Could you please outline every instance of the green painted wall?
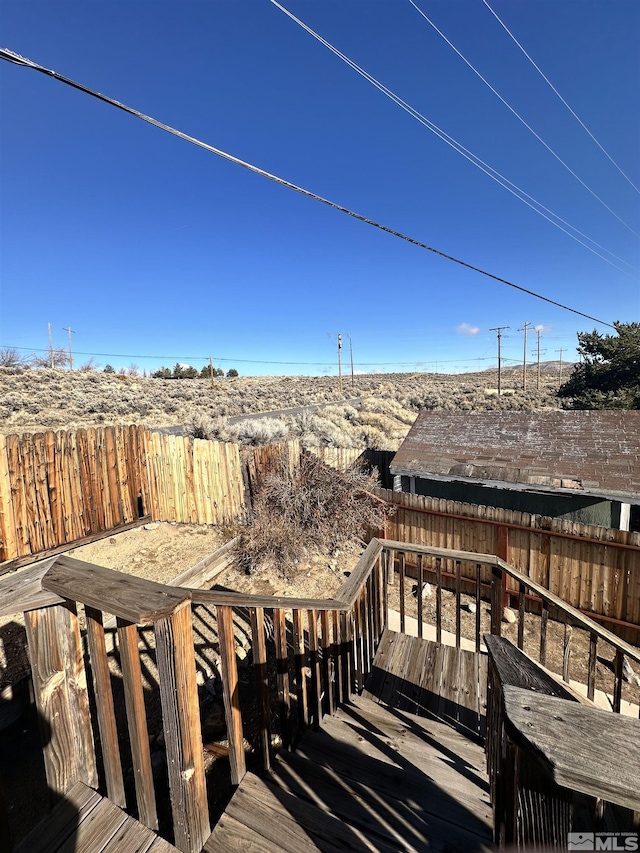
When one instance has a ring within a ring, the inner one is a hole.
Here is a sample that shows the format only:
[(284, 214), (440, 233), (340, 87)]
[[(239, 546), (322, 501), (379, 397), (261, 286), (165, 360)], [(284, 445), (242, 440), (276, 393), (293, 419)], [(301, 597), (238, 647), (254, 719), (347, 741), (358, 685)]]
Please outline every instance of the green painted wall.
[[(511, 490), (493, 488), (460, 482), (447, 482), (415, 478), (415, 492), (420, 495), (513, 510), (611, 528), (618, 528), (620, 519), (620, 503), (582, 496), (533, 494)], [(402, 491), (409, 491), (409, 477), (402, 476)]]

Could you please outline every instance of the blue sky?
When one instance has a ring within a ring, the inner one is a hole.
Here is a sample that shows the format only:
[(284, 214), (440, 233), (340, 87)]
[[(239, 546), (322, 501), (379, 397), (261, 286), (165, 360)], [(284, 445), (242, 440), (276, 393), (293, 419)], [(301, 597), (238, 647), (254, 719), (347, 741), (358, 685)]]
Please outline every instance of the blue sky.
[[(501, 173), (618, 258), (612, 266), (570, 238), (492, 181), (318, 43), (267, 0), (191, 2), (40, 2), (0, 0), (0, 44), (202, 140), (451, 255), (607, 322), (639, 319), (639, 195), (570, 115), (481, 0), (416, 1), (417, 5), (611, 210), (615, 217), (566, 170), (473, 73), (407, 0), (292, 0), (283, 4), (364, 69)], [(32, 349), (47, 347), (47, 323), (51, 321), (56, 345), (67, 344), (62, 327), (72, 326), (77, 360), (153, 369), (178, 361), (238, 368), (242, 374), (335, 372), (335, 333), (351, 333), (357, 370), (471, 370), (496, 363), (495, 326), (510, 326), (503, 339), (503, 356), (522, 359), (522, 323), (542, 326), (543, 358), (573, 358), (577, 330), (592, 330), (596, 324), (513, 290), (291, 192), (31, 70), (0, 61), (1, 132), (1, 259), (0, 344)], [(488, 2), (631, 181), (640, 187), (640, 4), (633, 0)]]

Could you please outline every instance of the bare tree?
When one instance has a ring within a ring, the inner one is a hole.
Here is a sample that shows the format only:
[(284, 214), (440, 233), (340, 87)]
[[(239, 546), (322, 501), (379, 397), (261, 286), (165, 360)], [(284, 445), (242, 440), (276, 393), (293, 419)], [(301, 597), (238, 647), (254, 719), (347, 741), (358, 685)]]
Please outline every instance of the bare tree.
[(54, 348), (44, 356), (35, 355), (31, 357), (31, 363), (34, 368), (48, 368), (52, 366), (55, 368), (68, 366), (69, 362), (69, 353), (62, 347)]
[(5, 347), (0, 349), (0, 367), (11, 367), (22, 366), (26, 364), (26, 360), (24, 356), (20, 355), (14, 347)]

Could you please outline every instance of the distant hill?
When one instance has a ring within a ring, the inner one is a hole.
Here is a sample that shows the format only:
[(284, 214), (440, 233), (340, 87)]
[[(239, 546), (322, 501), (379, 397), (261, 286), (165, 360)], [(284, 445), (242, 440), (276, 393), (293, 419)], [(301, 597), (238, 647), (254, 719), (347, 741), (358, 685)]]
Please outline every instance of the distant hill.
[[(503, 396), (497, 397), (497, 373), (444, 374), (410, 373), (356, 375), (352, 386), (350, 375), (344, 377), (342, 394), (336, 377), (219, 377), (212, 387), (209, 379), (155, 379), (91, 371), (11, 367), (0, 369), (0, 431), (6, 434), (117, 424), (137, 423), (152, 427), (179, 425), (195, 429), (197, 434), (258, 443), (269, 434), (281, 437), (289, 432), (305, 437), (308, 442), (335, 446), (395, 449), (421, 409), (455, 411), (560, 408), (556, 393), (559, 383), (558, 375), (550, 368), (541, 373), (541, 390), (537, 391), (535, 378), (529, 373), (526, 393), (521, 389), (522, 369), (507, 368), (502, 373)], [(318, 413), (306, 411), (278, 419), (271, 418), (269, 429), (261, 420), (261, 430), (225, 421), (229, 417), (330, 403)]]
[[(540, 367), (541, 373), (551, 374), (556, 372), (559, 376), (561, 364), (559, 360), (553, 360), (549, 361), (541, 361)], [(563, 377), (567, 375), (573, 368), (576, 363), (563, 361), (562, 368)], [(503, 374), (507, 373), (516, 372), (522, 373), (522, 365), (519, 367), (510, 364), (508, 368), (502, 368)], [(537, 361), (527, 361), (527, 371), (532, 370), (537, 372)], [(482, 372), (489, 373), (498, 373), (497, 367), (491, 367)]]

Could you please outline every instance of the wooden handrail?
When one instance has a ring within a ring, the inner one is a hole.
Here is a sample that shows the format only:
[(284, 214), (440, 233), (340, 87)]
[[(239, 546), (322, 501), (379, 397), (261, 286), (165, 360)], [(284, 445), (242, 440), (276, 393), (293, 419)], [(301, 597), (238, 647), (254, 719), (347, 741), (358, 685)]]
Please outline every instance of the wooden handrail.
[[(609, 803), (631, 810), (640, 807), (640, 721), (615, 715), (579, 701), (528, 656), (505, 638), (484, 635), (488, 654), (486, 755), (494, 822), (494, 840), (499, 847), (518, 845), (555, 846), (573, 831), (591, 831), (600, 828), (603, 814)], [(618, 829), (632, 828), (633, 813), (617, 811)]]
[(456, 561), (467, 562), (480, 563), (491, 566), (497, 566), (499, 563), (499, 558), (495, 555), (486, 554), (462, 551), (432, 546), (386, 539), (371, 540), (376, 541), (380, 543), (384, 548), (400, 552), (405, 552), (427, 555)]
[(181, 588), (183, 592), (189, 593), (193, 604), (239, 607), (251, 608), (253, 607), (282, 609), (289, 610), (305, 610), (310, 609), (343, 611), (349, 607), (336, 598), (318, 599), (295, 598), (284, 596), (277, 596), (255, 595), (230, 591), (204, 590)]
[(66, 599), (76, 601), (108, 612), (128, 622), (139, 624), (149, 623), (169, 615), (190, 598), (189, 591), (126, 574), (65, 556), (58, 557), (42, 578), (42, 587)]
[(560, 698), (541, 694), (507, 684), (503, 687), (506, 730), (516, 744), (526, 747), (559, 786), (634, 810), (640, 810), (640, 721), (619, 715)]
[(576, 624), (607, 642), (623, 653), (640, 663), (640, 650), (631, 645), (600, 625), (594, 620), (497, 556), (445, 549), (384, 539), (379, 539), (380, 544), (385, 548), (399, 552), (406, 552), (478, 564), (488, 565), (504, 572), (536, 594), (542, 601), (564, 613)]
[(498, 566), (513, 578), (522, 583), (540, 597), (544, 602), (555, 607), (569, 616), (579, 626), (609, 643), (622, 652), (636, 661), (640, 663), (640, 650), (620, 638), (574, 607), (563, 600), (498, 557)]

